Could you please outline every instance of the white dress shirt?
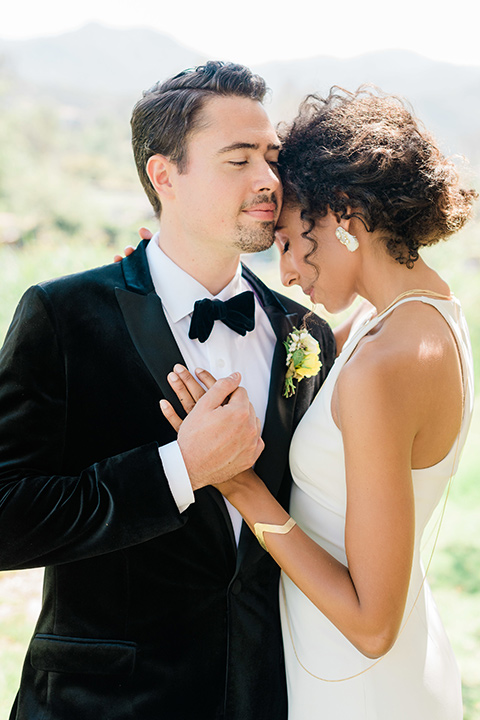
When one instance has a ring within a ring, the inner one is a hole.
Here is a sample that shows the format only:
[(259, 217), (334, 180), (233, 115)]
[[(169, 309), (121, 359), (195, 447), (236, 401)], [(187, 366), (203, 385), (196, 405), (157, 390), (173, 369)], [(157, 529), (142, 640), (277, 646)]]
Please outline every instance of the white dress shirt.
[[(263, 428), (268, 398), (271, 367), (276, 338), (268, 318), (255, 295), (255, 330), (242, 336), (229, 328), (221, 321), (216, 321), (209, 337), (204, 343), (190, 339), (188, 335), (193, 308), (196, 301), (204, 298), (226, 300), (246, 290), (253, 289), (242, 276), (240, 263), (233, 279), (218, 295), (214, 296), (196, 280), (172, 261), (158, 246), (158, 232), (147, 245), (146, 254), (155, 290), (161, 299), (166, 318), (188, 369), (195, 376), (195, 368), (207, 369), (216, 378), (227, 376), (235, 371), (240, 371), (242, 378), (241, 384), (246, 390)], [(180, 512), (184, 511), (195, 499), (178, 443), (174, 442), (158, 448), (170, 488)], [(237, 510), (225, 500), (231, 518), (235, 536), (238, 544), (242, 520)]]

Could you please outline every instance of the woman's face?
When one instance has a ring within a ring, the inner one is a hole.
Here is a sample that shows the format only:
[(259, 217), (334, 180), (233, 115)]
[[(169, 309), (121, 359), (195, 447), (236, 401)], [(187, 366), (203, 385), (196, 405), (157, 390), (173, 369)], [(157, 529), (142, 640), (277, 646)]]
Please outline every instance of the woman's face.
[(282, 283), (286, 286), (299, 285), (305, 294), (309, 296), (313, 303), (321, 303), (331, 313), (339, 312), (350, 306), (357, 296), (356, 279), (358, 268), (357, 251), (353, 253), (349, 252), (336, 237), (335, 231), (339, 224), (334, 214), (329, 212), (326, 217), (318, 219), (311, 234), (317, 242), (317, 249), (307, 258), (314, 248), (313, 243), (301, 234), (308, 229), (308, 225), (301, 220), (300, 209), (286, 206), (282, 210), (276, 229), (276, 244), (280, 252), (280, 267)]

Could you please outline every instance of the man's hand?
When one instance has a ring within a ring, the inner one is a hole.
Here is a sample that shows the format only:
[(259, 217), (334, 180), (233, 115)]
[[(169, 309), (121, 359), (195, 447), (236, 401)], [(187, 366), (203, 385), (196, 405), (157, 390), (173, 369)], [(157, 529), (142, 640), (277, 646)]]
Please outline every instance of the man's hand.
[(178, 442), (193, 489), (198, 489), (207, 485), (215, 485), (224, 481), (253, 466), (263, 449), (264, 444), (260, 436), (261, 430), (260, 424), (244, 388), (239, 387), (241, 377), (239, 372), (217, 381), (209, 391), (200, 397), (186, 419), (182, 423), (167, 400), (160, 402), (162, 411), (174, 427), (178, 426)]
[[(143, 227), (139, 229), (139, 234), (141, 239), (145, 239), (150, 240), (154, 234), (148, 229)], [(124, 256), (126, 257), (130, 255), (134, 252), (135, 248), (132, 246), (127, 246), (124, 250)], [(114, 256), (114, 262), (120, 262), (123, 258), (123, 256), (118, 254)]]

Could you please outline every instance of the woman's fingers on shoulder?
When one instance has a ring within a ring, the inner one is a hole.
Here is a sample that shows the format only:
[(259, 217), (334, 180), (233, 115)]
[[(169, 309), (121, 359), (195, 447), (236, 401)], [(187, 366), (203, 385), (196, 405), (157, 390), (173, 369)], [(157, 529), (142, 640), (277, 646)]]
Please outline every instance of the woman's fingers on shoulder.
[(124, 249), (124, 256), (118, 254), (114, 255), (114, 262), (118, 262), (123, 261), (124, 257), (128, 257), (130, 255), (135, 251), (135, 247), (131, 246), (126, 246)]
[(142, 227), (138, 230), (140, 237), (143, 239), (150, 240), (153, 236), (153, 234), (148, 228)]

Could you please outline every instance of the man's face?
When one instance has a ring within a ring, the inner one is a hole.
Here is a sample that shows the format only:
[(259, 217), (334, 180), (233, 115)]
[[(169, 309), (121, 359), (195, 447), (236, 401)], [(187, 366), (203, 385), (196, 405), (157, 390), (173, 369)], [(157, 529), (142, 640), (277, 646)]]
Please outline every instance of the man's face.
[(264, 250), (270, 247), (274, 240), (274, 229), (281, 207), (282, 192), (277, 172), (279, 141), (262, 105), (250, 99), (228, 96), (209, 99), (201, 112), (200, 128), (188, 141), (186, 170), (180, 175), (175, 167), (171, 178), (175, 191), (176, 217), (181, 229), (197, 247), (227, 256)]

